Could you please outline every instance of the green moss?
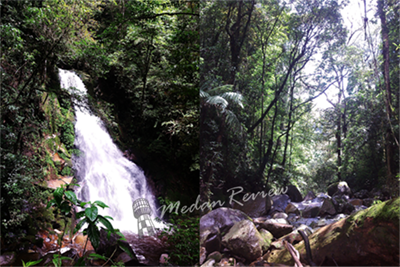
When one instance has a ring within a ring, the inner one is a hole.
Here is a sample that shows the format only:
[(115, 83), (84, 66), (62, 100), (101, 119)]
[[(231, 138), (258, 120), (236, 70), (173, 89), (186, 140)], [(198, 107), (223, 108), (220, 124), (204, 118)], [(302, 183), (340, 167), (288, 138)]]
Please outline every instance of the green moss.
[(61, 175), (64, 176), (72, 176), (72, 171), (71, 167), (67, 167), (69, 166), (66, 167), (65, 166), (61, 172)]
[(60, 138), (63, 143), (68, 150), (72, 149), (74, 145), (75, 134), (74, 130), (74, 126), (72, 122), (68, 120), (67, 119), (61, 127), (61, 134)]
[(385, 221), (390, 221), (394, 223), (399, 228), (400, 210), (400, 197), (395, 199), (390, 200), (374, 205), (367, 209), (363, 211), (357, 213), (351, 216), (348, 221), (359, 226), (363, 225), (366, 218), (373, 218), (374, 222)]

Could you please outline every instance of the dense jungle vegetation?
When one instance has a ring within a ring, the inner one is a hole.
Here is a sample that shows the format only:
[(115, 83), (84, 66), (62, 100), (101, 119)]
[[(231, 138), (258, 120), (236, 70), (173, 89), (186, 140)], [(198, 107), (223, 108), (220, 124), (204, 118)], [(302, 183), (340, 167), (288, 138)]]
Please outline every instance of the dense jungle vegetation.
[[(122, 150), (141, 167), (154, 183), (153, 188), (155, 194), (171, 201), (179, 200), (184, 203), (193, 203), (198, 195), (199, 160), (198, 121), (199, 42), (198, 31), (198, 3), (183, 1), (72, 1), (62, 0), (28, 1), (1, 1), (1, 223), (1, 241), (3, 245), (16, 242), (25, 236), (34, 235), (37, 230), (48, 227), (46, 221), (50, 215), (45, 209), (51, 191), (44, 186), (46, 179), (73, 174), (71, 158), (74, 153), (74, 117), (71, 102), (74, 96), (59, 87), (58, 68), (73, 70), (79, 74), (88, 89), (90, 105), (94, 113), (102, 118), (114, 140)], [(66, 162), (65, 166), (57, 166), (52, 160), (56, 151)]]
[[(306, 1), (252, 1), (206, 1), (201, 3), (200, 38), (201, 55), (200, 88), (200, 141), (201, 190), (203, 202), (217, 198), (234, 186), (243, 186), (249, 191), (258, 192), (264, 188), (278, 187), (293, 184), (305, 193), (309, 190), (323, 192), (330, 183), (344, 180), (355, 190), (386, 187), (394, 195), (398, 194), (399, 168), (399, 8), (398, 1), (384, 0), (359, 2), (359, 11), (353, 9), (350, 16), (361, 16), (362, 24), (345, 25), (341, 10), (353, 1), (320, 0)], [(313, 99), (327, 98), (329, 106), (317, 112)]]

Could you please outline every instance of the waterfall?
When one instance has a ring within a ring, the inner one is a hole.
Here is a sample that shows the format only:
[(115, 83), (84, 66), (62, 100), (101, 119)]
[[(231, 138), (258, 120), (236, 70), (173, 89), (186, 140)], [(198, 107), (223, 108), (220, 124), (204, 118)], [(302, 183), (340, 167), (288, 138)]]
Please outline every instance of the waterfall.
[[(77, 190), (77, 197), (82, 200), (87, 201), (93, 201), (100, 200), (109, 206), (109, 208), (99, 208), (99, 214), (113, 216), (112, 223), (114, 227), (124, 231), (131, 231), (137, 234), (137, 221), (134, 217), (132, 207), (132, 203), (138, 198), (143, 198), (147, 199), (151, 207), (154, 216), (157, 211), (154, 197), (149, 190), (147, 186), (146, 178), (142, 170), (135, 164), (124, 157), (122, 153), (113, 142), (100, 119), (90, 113), (86, 99), (73, 104), (76, 116), (75, 127), (75, 147), (80, 150), (80, 155), (73, 158), (74, 167), (80, 186)], [(60, 69), (59, 74), (61, 83), (61, 87), (71, 91), (74, 90), (85, 99), (86, 89), (82, 81), (74, 72)], [(156, 228), (160, 228), (162, 224), (152, 220), (155, 224)]]

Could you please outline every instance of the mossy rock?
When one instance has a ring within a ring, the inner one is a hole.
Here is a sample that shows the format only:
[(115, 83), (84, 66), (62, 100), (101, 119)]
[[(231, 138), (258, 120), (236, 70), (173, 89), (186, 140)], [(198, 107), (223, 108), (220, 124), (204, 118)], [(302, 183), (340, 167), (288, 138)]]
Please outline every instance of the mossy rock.
[[(360, 266), (370, 265), (381, 266), (397, 266), (399, 261), (399, 230), (400, 208), (400, 197), (372, 206), (353, 215), (347, 218), (321, 228), (309, 236), (309, 240), (314, 262), (319, 265)], [(270, 253), (267, 258), (268, 262), (290, 265), (294, 265), (294, 261), (286, 249), (281, 250), (275, 250)], [(306, 259), (306, 253), (303, 241), (294, 246), (299, 251), (301, 259)]]

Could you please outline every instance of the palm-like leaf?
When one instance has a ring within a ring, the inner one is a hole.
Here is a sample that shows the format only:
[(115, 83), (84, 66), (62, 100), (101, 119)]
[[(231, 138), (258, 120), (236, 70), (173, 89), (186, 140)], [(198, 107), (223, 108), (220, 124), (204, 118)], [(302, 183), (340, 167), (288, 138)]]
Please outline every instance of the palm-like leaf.
[(204, 103), (206, 103), (217, 109), (219, 111), (218, 114), (222, 115), (226, 124), (229, 128), (241, 131), (242, 128), (238, 119), (236, 115), (233, 111), (228, 108), (231, 106), (238, 106), (244, 108), (243, 104), (244, 100), (242, 94), (235, 92), (231, 92), (233, 85), (224, 85), (212, 89), (206, 92), (200, 89), (200, 97)]

